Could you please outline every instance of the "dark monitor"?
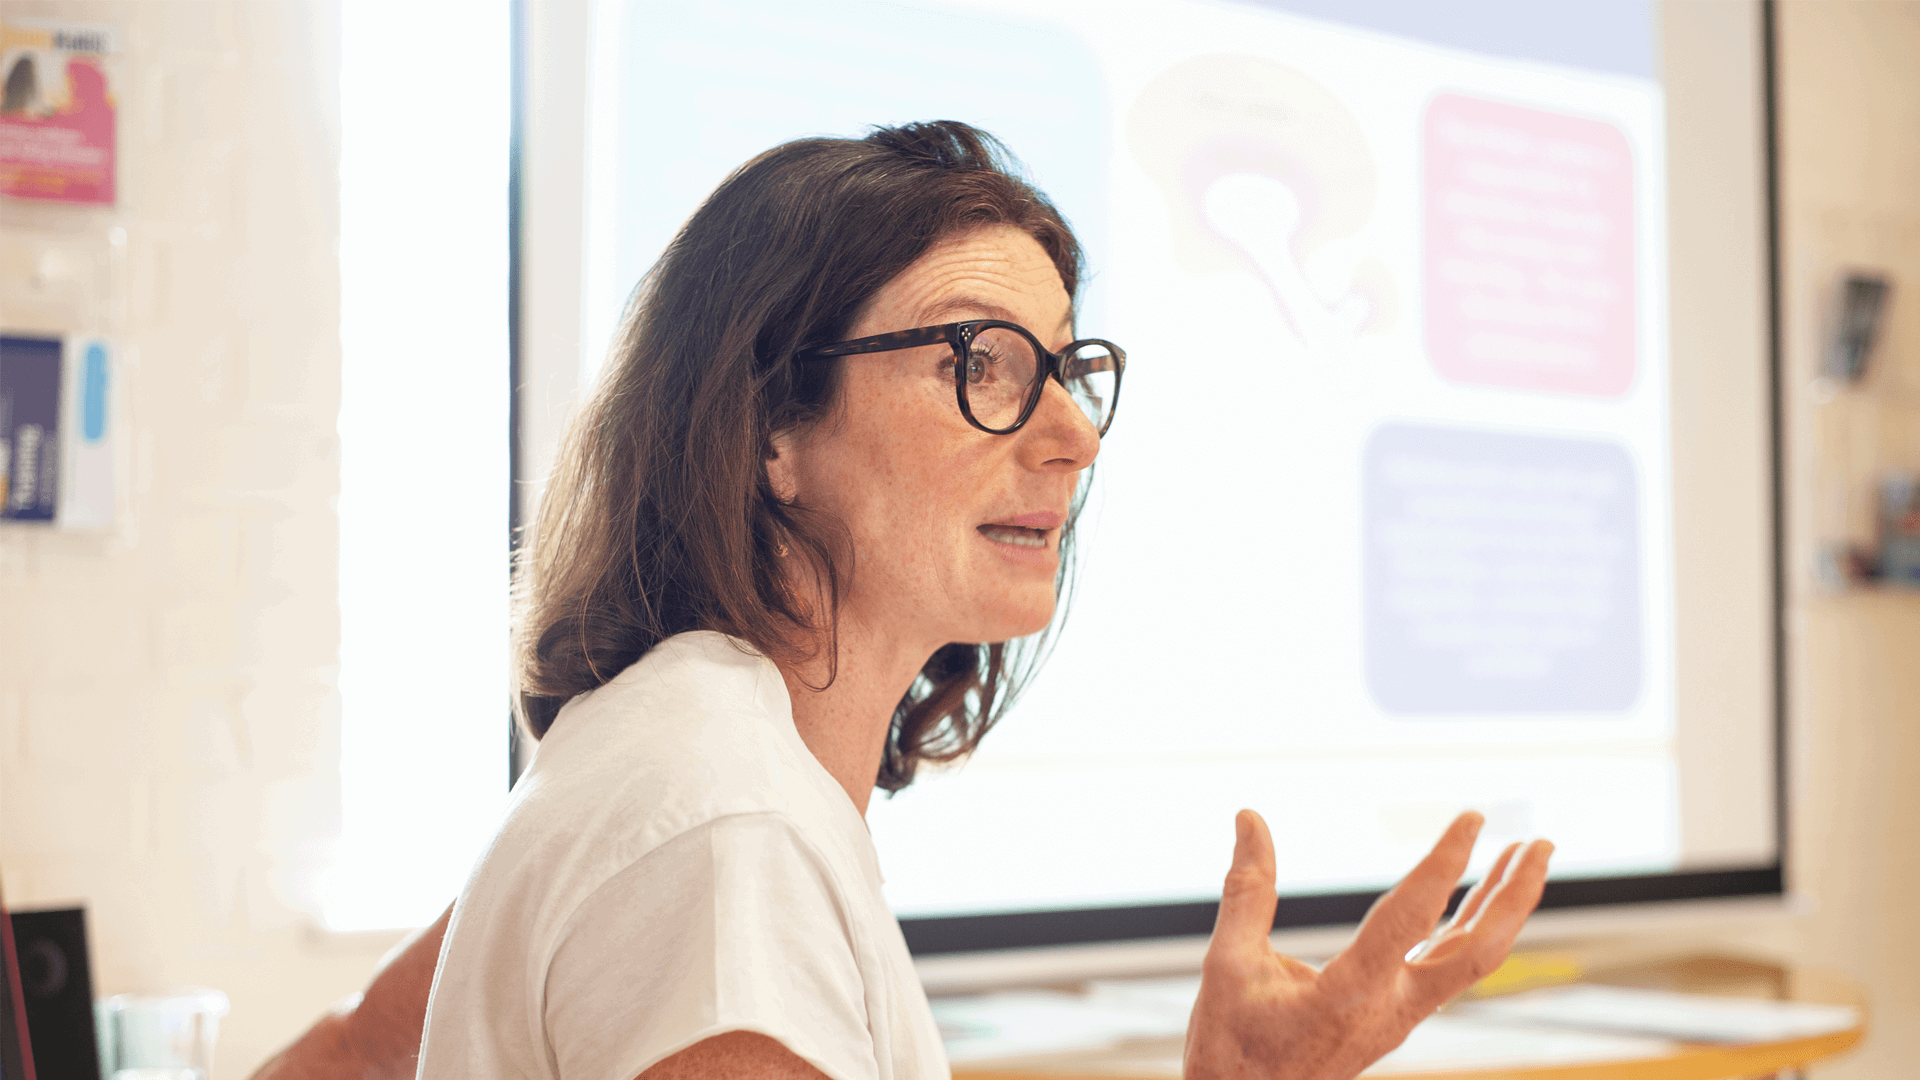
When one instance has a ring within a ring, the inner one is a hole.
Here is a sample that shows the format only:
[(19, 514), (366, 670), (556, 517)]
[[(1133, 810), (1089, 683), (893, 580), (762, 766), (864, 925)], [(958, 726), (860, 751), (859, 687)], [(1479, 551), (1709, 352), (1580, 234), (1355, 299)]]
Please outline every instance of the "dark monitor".
[[(94, 1021), (90, 963), (86, 940), (84, 908), (73, 907), (13, 912), (8, 918), (12, 944), (19, 1004), (13, 1015), (22, 1028), (23, 1062), (30, 1059), (33, 1073), (54, 1080), (100, 1076), (99, 1050)], [(8, 1072), (0, 1080), (12, 1080)]]

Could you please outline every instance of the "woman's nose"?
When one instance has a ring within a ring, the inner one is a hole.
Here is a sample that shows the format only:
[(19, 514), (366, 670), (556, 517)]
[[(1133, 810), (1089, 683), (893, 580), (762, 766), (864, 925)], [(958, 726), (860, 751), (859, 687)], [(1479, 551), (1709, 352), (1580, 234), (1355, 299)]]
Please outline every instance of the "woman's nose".
[(1048, 378), (1034, 413), (1022, 430), (1024, 436), (1023, 457), (1030, 457), (1029, 468), (1050, 468), (1082, 469), (1092, 463), (1100, 449), (1100, 435), (1091, 420), (1057, 379)]

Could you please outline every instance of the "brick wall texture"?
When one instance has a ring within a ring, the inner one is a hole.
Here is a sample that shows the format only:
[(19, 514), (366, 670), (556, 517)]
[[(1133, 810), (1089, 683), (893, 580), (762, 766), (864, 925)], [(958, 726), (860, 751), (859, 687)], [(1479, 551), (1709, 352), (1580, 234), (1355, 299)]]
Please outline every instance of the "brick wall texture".
[(38, 15), (112, 25), (119, 31), (120, 201), (109, 215), (47, 213), (43, 207), (4, 208), (9, 243), (104, 244), (108, 228), (123, 228), (105, 317), (120, 347), (122, 487), (118, 525), (109, 535), (58, 534), (21, 526), (0, 528), (0, 868), (8, 901), (16, 907), (86, 903), (99, 993), (203, 983), (232, 997), (215, 1078), (239, 1077), (335, 999), (359, 986), (389, 939), (332, 937), (313, 930), (312, 894), (339, 821), (337, 543), (339, 352), (337, 7), (333, 4), (193, 1), (6, 3), (6, 16)]

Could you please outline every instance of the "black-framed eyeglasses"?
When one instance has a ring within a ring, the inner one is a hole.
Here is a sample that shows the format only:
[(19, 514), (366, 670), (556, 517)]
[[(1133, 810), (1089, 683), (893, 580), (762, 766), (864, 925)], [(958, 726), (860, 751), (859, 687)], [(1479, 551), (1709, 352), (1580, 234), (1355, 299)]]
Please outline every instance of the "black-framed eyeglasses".
[(952, 348), (956, 397), (961, 414), (975, 427), (992, 434), (1009, 434), (1020, 429), (1035, 411), (1050, 377), (1059, 382), (1103, 437), (1112, 422), (1125, 366), (1125, 352), (1113, 343), (1098, 338), (1073, 341), (1057, 354), (1046, 349), (1030, 331), (1015, 323), (998, 320), (971, 320), (882, 334), (802, 349), (795, 359), (805, 362), (946, 343)]

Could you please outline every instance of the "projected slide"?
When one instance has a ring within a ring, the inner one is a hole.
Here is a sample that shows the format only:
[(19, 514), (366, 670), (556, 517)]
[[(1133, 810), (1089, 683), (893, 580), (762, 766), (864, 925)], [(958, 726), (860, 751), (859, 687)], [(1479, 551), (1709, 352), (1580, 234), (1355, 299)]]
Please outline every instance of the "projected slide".
[(1649, 77), (1487, 56), (1244, 4), (1159, 0), (1112, 8), (1067, 2), (870, 4), (828, 0), (800, 8), (775, 3), (607, 4), (603, 34), (624, 59), (592, 167), (609, 229), (597, 230), (589, 306), (604, 342), (623, 295), (706, 191), (746, 158), (786, 138), (917, 119), (961, 118), (997, 133), (1020, 155), (1086, 241), (1092, 271), (1078, 332), (1117, 340), (1129, 351), (1127, 399), (1104, 445), (1081, 527), (1082, 569), (1064, 632), (1044, 674), (965, 766), (937, 773), (869, 810), (892, 904), (904, 916), (1182, 901), (1217, 895), (1237, 807), (1260, 808), (1274, 825), (1285, 892), (1379, 887), (1405, 870), (1455, 811), (1476, 806), (1490, 817), (1482, 859), (1502, 840), (1551, 835), (1561, 874), (1671, 870), (1683, 861), (1674, 739), (1673, 610), (1661, 90)]

